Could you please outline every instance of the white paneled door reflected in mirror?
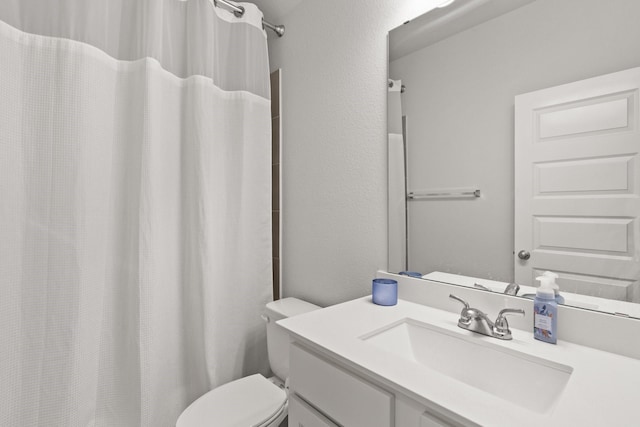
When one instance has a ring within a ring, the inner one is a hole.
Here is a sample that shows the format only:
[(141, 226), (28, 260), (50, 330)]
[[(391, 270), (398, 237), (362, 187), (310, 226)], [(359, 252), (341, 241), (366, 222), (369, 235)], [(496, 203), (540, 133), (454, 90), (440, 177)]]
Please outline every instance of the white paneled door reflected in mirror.
[[(389, 79), (407, 90), (389, 92), (389, 225), (389, 269), (393, 272), (404, 271), (419, 272), (422, 277), (503, 293), (509, 283), (518, 283), (517, 295), (531, 297), (537, 285), (535, 278), (548, 270), (559, 274), (558, 283), (568, 305), (640, 317), (640, 159), (639, 102), (640, 80), (640, 2), (633, 0), (492, 0), (459, 0), (447, 7), (432, 10), (389, 33)], [(426, 197), (406, 197), (412, 193)]]

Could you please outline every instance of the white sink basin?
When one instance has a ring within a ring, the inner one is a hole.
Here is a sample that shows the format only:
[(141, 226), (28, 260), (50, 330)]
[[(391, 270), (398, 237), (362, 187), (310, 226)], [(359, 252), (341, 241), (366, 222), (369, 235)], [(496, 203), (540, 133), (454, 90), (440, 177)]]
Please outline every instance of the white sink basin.
[(360, 338), (384, 350), (438, 372), (451, 378), (537, 413), (544, 413), (550, 410), (562, 392), (574, 368), (506, 348), (490, 342), (493, 338), (478, 335), (468, 336), (410, 319), (404, 319)]

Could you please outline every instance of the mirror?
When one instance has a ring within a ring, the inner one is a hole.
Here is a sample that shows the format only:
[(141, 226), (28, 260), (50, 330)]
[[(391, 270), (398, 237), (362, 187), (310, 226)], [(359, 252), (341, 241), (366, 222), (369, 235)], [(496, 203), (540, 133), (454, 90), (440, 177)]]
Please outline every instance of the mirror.
[[(640, 67), (640, 2), (633, 0), (458, 0), (446, 8), (435, 9), (389, 32), (389, 271), (415, 271), (425, 278), (503, 293), (509, 282), (521, 285), (517, 294), (530, 298), (535, 291), (535, 277), (550, 269), (559, 275), (558, 283), (568, 305), (640, 318), (640, 174), (636, 169), (640, 163), (638, 88), (600, 96), (585, 94), (579, 101), (530, 103), (535, 96), (563, 99), (554, 88)], [(565, 153), (561, 160), (522, 160), (518, 146), (533, 133), (517, 127), (514, 121), (536, 117), (534, 125), (565, 119), (576, 115), (588, 128), (564, 133), (535, 133), (537, 147), (571, 146), (572, 159)], [(600, 101), (624, 110), (621, 123), (598, 127), (588, 113), (600, 109)], [(521, 213), (522, 207), (541, 200), (554, 204), (562, 195), (572, 213)], [(600, 148), (612, 146), (622, 136), (630, 140), (623, 153), (583, 154), (580, 147), (598, 138)], [(601, 206), (610, 199), (623, 200), (625, 214), (575, 210), (584, 205)], [(574, 266), (550, 258), (550, 254), (579, 261)], [(515, 238), (528, 232), (530, 243), (516, 246)], [(604, 260), (615, 261), (599, 270), (594, 267)], [(529, 173), (529, 184), (522, 186), (522, 175)], [(516, 115), (516, 96), (521, 101)]]

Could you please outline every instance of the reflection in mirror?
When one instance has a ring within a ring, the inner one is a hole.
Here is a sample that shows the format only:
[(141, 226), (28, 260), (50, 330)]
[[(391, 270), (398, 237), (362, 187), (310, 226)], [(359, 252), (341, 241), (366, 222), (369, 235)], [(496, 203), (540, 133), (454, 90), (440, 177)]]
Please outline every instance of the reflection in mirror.
[(633, 0), (459, 0), (447, 8), (435, 9), (389, 33), (389, 78), (407, 87), (405, 93), (389, 91), (389, 271), (415, 271), (431, 279), (502, 292), (514, 281), (520, 285), (519, 295), (527, 297), (535, 293), (535, 277), (548, 270), (558, 273), (560, 290), (569, 305), (640, 317), (640, 173), (636, 169), (640, 164), (639, 104), (640, 68), (640, 2)]
[(407, 270), (407, 234), (406, 223), (407, 209), (406, 188), (406, 175), (405, 160), (406, 156), (405, 145), (405, 137), (403, 129), (403, 119), (401, 97), (405, 90), (401, 80), (389, 80), (388, 87), (388, 115), (387, 119), (388, 139), (388, 182), (389, 188), (388, 211), (388, 217), (397, 219), (389, 222), (389, 264), (395, 267), (395, 271)]

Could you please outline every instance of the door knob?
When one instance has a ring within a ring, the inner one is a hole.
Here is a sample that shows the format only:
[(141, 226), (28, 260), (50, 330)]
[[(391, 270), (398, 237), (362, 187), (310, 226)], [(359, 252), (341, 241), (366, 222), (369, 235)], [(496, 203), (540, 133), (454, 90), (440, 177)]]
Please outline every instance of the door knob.
[(530, 258), (530, 254), (528, 251), (522, 250), (518, 252), (518, 257), (522, 260), (527, 260)]

